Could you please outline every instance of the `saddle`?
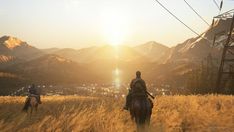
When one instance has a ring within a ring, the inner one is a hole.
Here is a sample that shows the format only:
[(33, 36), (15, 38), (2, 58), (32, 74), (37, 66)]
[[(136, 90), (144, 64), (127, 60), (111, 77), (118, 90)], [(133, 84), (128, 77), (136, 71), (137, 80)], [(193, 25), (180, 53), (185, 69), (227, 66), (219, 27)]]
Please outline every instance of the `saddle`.
[(143, 97), (147, 98), (147, 95), (141, 92), (134, 92), (130, 95), (133, 97), (140, 97), (145, 98)]
[(40, 95), (32, 94), (27, 95), (30, 97), (38, 97)]

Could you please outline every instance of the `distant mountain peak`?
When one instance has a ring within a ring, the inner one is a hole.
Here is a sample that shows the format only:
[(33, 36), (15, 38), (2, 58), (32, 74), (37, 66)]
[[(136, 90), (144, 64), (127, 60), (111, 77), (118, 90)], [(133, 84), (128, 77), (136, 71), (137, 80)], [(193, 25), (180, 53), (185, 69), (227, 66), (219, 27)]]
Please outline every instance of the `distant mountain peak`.
[(143, 55), (148, 57), (148, 58), (152, 60), (150, 61), (157, 61), (165, 52), (166, 51), (169, 49), (168, 47), (164, 45), (154, 41), (149, 41), (149, 42), (139, 45), (133, 48), (136, 50), (136, 51)]
[(25, 45), (27, 45), (26, 42), (23, 41), (15, 37), (9, 36), (4, 36), (0, 38), (0, 44), (1, 44), (8, 48), (9, 49), (13, 49), (20, 46)]
[(143, 45), (147, 46), (151, 49), (155, 47), (159, 48), (160, 47), (168, 48), (168, 47), (162, 44), (155, 41), (150, 41), (144, 44)]
[(9, 36), (4, 36), (0, 37), (0, 55), (12, 56), (18, 58), (18, 59), (27, 60), (35, 59), (36, 58), (43, 55), (44, 53), (40, 50), (28, 44), (27, 43), (27, 42), (21, 40), (15, 37)]
[(146, 43), (145, 44), (153, 45), (156, 44), (160, 44), (158, 42), (154, 41), (149, 41)]

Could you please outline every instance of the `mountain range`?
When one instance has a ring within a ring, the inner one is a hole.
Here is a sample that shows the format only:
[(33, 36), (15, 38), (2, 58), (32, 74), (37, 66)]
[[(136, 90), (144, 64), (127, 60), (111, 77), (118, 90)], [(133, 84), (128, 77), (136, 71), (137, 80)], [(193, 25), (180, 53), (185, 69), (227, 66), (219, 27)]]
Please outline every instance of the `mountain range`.
[[(218, 20), (212, 25), (203, 33), (200, 36), (193, 38), (188, 39), (182, 43), (178, 44), (167, 51), (160, 61), (161, 63), (176, 62), (193, 62), (200, 61), (205, 58), (210, 54), (214, 57), (218, 59), (220, 59), (224, 43), (227, 38), (227, 34), (228, 34), (231, 23), (231, 19), (227, 19), (225, 20), (222, 19)], [(217, 43), (214, 43), (214, 37), (216, 37), (216, 42), (219, 42), (217, 46)], [(216, 35), (219, 34), (222, 33), (221, 35)]]
[(140, 70), (143, 72), (143, 77), (149, 82), (171, 82), (176, 82), (176, 78), (183, 81), (183, 76), (202, 61), (210, 54), (219, 61), (223, 46), (221, 43), (213, 47), (213, 38), (216, 36), (219, 42), (225, 42), (226, 39), (225, 34), (217, 37), (216, 34), (222, 32), (227, 35), (231, 19), (221, 20), (217, 21), (204, 32), (204, 33), (197, 37), (189, 39), (175, 46), (170, 48), (162, 44), (152, 41), (134, 47), (126, 46), (127, 45), (114, 46), (106, 45), (98, 47), (91, 47), (80, 49), (65, 48), (61, 49), (59, 48), (39, 49), (30, 45), (26, 42), (14, 37), (8, 36), (4, 36), (0, 38), (0, 84), (7, 79), (7, 80), (13, 83), (17, 82), (24, 82), (47, 83), (87, 83), (91, 82), (106, 83), (111, 83), (116, 77), (114, 72), (117, 68), (119, 70), (118, 77), (123, 82), (128, 82), (133, 76), (134, 78), (135, 71)]

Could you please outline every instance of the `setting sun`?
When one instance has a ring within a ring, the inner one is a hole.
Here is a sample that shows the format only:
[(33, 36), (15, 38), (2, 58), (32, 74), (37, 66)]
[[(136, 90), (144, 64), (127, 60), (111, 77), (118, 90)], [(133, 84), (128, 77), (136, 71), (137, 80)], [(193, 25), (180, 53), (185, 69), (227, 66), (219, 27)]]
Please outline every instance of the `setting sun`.
[(128, 31), (129, 25), (129, 21), (127, 15), (122, 10), (110, 9), (106, 9), (101, 12), (101, 29), (103, 36), (104, 40), (109, 44), (113, 46), (115, 46), (123, 44), (123, 43), (127, 37), (128, 33), (129, 35), (129, 29)]

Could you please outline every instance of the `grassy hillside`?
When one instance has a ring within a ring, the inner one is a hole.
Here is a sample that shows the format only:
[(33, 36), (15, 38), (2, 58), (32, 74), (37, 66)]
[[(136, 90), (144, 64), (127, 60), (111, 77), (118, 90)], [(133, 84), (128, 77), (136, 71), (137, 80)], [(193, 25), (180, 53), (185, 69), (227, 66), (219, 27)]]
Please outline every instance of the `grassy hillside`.
[[(25, 97), (0, 97), (0, 131), (51, 131), (79, 131), (102, 132), (112, 132), (116, 131), (120, 132), (131, 131), (129, 132), (135, 131), (135, 124), (131, 120), (128, 112), (121, 110), (123, 103), (123, 98), (119, 99), (111, 98), (102, 98), (70, 96), (47, 96), (42, 98), (43, 104), (39, 106), (38, 112), (33, 114), (32, 119), (27, 114), (20, 111), (22, 107)], [(193, 131), (216, 132), (230, 132), (234, 130), (234, 96), (218, 96), (208, 95), (206, 96), (160, 96), (154, 101), (154, 105), (152, 119), (150, 127), (150, 131), (169, 132)]]

